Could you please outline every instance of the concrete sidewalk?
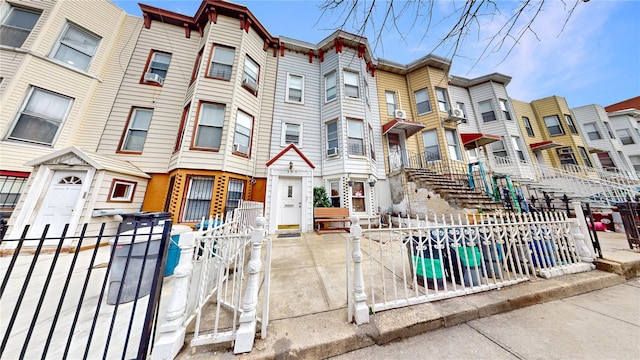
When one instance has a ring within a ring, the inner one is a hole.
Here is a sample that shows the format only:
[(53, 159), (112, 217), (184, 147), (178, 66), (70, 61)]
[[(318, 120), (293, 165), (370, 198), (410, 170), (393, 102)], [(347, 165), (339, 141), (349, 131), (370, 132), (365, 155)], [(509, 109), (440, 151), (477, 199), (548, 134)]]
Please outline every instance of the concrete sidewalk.
[(409, 337), (440, 328), (449, 327), (492, 315), (502, 313), (540, 303), (561, 299), (624, 283), (629, 278), (640, 274), (640, 252), (629, 250), (625, 235), (618, 233), (598, 233), (603, 251), (604, 260), (598, 262), (597, 266), (608, 271), (595, 270), (590, 272), (563, 276), (552, 279), (536, 279), (496, 291), (491, 291), (376, 313), (370, 317), (370, 324), (357, 326), (347, 321), (346, 269), (345, 265), (347, 232), (321, 234), (307, 233), (300, 237), (282, 238), (272, 235), (273, 250), (271, 284), (270, 321), (266, 339), (256, 339), (252, 353), (234, 356), (230, 349), (217, 349), (205, 347), (191, 348), (187, 344), (178, 355), (179, 359), (231, 358), (248, 359), (294, 358), (315, 359), (331, 357), (376, 344), (384, 344), (394, 340)]

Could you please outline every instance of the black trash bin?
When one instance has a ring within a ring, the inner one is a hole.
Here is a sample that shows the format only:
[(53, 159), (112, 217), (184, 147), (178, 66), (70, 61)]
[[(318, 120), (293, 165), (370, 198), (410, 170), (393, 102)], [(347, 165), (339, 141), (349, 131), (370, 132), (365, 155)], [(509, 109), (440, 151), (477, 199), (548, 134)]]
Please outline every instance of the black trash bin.
[(136, 227), (136, 221), (139, 228), (149, 227), (163, 224), (164, 220), (170, 219), (172, 215), (170, 212), (137, 212), (135, 213), (129, 213), (121, 215), (122, 219), (122, 224), (120, 228), (120, 232), (132, 230)]
[(424, 287), (426, 282), (428, 288), (442, 290), (444, 287), (445, 269), (444, 271), (445, 256), (444, 252), (439, 251), (437, 246), (435, 246), (436, 242), (427, 237), (412, 236), (405, 239), (410, 263), (412, 267), (411, 273), (419, 285)]

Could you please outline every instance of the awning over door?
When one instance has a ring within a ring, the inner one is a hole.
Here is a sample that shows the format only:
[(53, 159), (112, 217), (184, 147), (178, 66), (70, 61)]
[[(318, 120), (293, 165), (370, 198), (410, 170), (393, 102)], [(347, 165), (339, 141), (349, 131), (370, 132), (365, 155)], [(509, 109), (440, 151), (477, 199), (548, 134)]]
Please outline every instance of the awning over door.
[(482, 146), (501, 140), (501, 136), (497, 135), (478, 133), (461, 133), (460, 136), (466, 150), (476, 148)]
[(530, 147), (532, 151), (539, 151), (556, 147), (561, 146), (563, 145), (552, 141), (544, 141), (542, 142), (534, 143), (530, 144)]
[(408, 138), (414, 135), (425, 127), (425, 125), (421, 123), (410, 121), (403, 119), (394, 119), (387, 123), (382, 126), (382, 131), (383, 135), (385, 135), (392, 130), (404, 130), (406, 138)]

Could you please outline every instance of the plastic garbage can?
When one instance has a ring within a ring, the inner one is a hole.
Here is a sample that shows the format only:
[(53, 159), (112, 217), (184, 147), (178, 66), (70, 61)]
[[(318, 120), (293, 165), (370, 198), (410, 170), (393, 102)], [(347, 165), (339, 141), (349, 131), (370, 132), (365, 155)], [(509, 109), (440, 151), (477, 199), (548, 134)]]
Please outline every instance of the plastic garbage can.
[(169, 212), (137, 212), (135, 213), (127, 213), (121, 215), (122, 219), (122, 223), (120, 227), (120, 232), (132, 230), (136, 227), (136, 221), (138, 224), (138, 228), (149, 227), (157, 225), (162, 225), (164, 221), (171, 218), (172, 214)]
[(428, 289), (444, 289), (444, 279), (445, 275), (444, 268), (444, 255), (434, 246), (434, 242), (430, 238), (424, 237), (413, 236), (405, 239), (410, 263), (412, 267), (412, 278), (415, 277), (418, 284), (424, 287), (426, 282)]
[(179, 262), (181, 251), (179, 246), (179, 242), (180, 234), (185, 233), (191, 231), (191, 228), (189, 226), (181, 225), (176, 225), (172, 227), (171, 235), (171, 239), (166, 259), (164, 277), (168, 276), (173, 275), (175, 269)]
[[(145, 296), (150, 293), (162, 238), (163, 226), (138, 228), (134, 237), (134, 230), (125, 231), (119, 235), (117, 243), (115, 238), (108, 241), (114, 252), (109, 278), (107, 297), (107, 304), (113, 305), (117, 303), (121, 304), (135, 300), (137, 288), (140, 282), (139, 298)], [(121, 289), (121, 295), (118, 303), (118, 293)], [(130, 253), (128, 268), (126, 263)], [(127, 268), (125, 277), (125, 267)]]
[[(482, 255), (477, 247), (473, 246), (460, 246), (456, 248), (451, 247), (451, 255), (452, 271), (451, 269), (452, 277), (456, 283), (465, 285), (466, 286), (476, 286), (481, 284), (480, 274), (482, 273), (481, 265), (483, 261)], [(460, 266), (458, 266), (458, 261), (460, 262)]]

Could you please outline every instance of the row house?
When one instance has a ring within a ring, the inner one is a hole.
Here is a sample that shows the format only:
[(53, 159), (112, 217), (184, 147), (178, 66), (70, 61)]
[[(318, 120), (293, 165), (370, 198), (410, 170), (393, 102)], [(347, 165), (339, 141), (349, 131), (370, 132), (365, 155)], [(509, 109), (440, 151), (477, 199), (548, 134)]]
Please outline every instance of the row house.
[(636, 176), (640, 178), (640, 96), (605, 107), (605, 110), (614, 130), (615, 130), (622, 145), (623, 153), (629, 157), (631, 167), (635, 170)]

